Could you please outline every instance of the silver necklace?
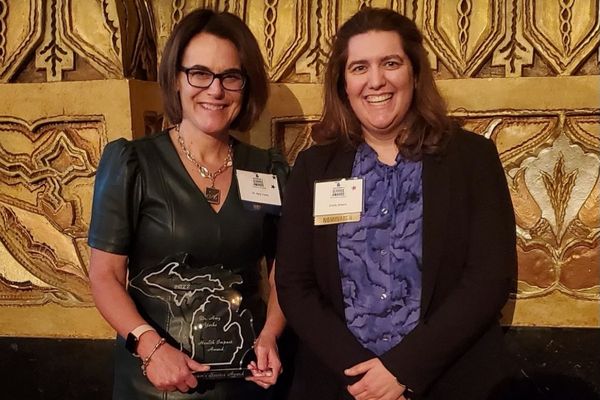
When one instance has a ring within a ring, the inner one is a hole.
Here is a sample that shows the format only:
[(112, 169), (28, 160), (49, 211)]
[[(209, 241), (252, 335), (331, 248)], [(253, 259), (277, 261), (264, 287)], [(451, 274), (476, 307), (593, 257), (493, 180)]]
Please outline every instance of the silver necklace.
[(211, 186), (206, 188), (205, 195), (208, 203), (213, 204), (219, 204), (221, 191), (215, 187), (215, 182), (216, 178), (232, 166), (232, 157), (233, 153), (231, 140), (228, 146), (228, 153), (223, 163), (215, 172), (211, 173), (206, 167), (202, 165), (194, 158), (189, 150), (186, 146), (183, 138), (180, 133), (180, 126), (176, 124), (176, 130), (178, 138), (178, 142), (187, 159), (192, 162), (199, 172), (201, 177), (209, 179), (211, 182)]

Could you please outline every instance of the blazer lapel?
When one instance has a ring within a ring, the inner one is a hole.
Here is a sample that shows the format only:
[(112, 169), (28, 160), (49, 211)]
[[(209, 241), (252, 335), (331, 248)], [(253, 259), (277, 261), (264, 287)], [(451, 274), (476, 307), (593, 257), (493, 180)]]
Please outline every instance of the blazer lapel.
[(447, 209), (449, 198), (450, 182), (448, 176), (448, 167), (444, 161), (444, 157), (425, 155), (423, 159), (423, 248), (421, 315), (421, 319), (425, 318), (429, 307), (442, 254), (446, 231)]
[(324, 180), (331, 179), (347, 178), (351, 176), (356, 150), (349, 145), (339, 145), (332, 153), (326, 165), (323, 177)]
[[(327, 270), (329, 289), (329, 293), (333, 308), (343, 317), (344, 311), (343, 295), (341, 287), (341, 277), (339, 269), (339, 265), (337, 249), (337, 224), (333, 224), (315, 227), (315, 231), (316, 243), (322, 244), (316, 248), (324, 250), (317, 259), (323, 259), (323, 266), (327, 266)], [(336, 148), (327, 163), (322, 176), (321, 180), (329, 180), (347, 178), (351, 176), (354, 159), (356, 150), (347, 145), (341, 145)]]
[[(423, 253), (421, 318), (425, 317), (431, 300), (445, 240), (447, 213), (450, 185), (448, 177), (448, 169), (443, 157), (424, 155), (423, 160)], [(329, 292), (333, 307), (340, 315), (344, 316), (344, 308), (337, 250), (337, 224), (315, 227), (316, 243), (323, 244), (316, 247), (323, 252), (316, 257), (323, 261), (323, 265), (328, 267)], [(332, 154), (323, 172), (322, 180), (339, 179), (351, 176), (352, 167), (356, 150), (345, 146), (340, 146)]]

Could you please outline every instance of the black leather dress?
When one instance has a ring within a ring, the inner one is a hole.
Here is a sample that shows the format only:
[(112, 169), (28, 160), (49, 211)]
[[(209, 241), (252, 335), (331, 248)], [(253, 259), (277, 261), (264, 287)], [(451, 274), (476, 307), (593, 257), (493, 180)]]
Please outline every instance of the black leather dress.
[[(195, 265), (209, 266), (220, 265), (243, 279), (243, 283), (237, 288), (244, 298), (240, 307), (252, 313), (255, 332), (259, 333), (266, 315), (266, 306), (260, 296), (258, 262), (263, 256), (274, 257), (276, 230), (276, 216), (245, 208), (240, 199), (234, 169), (277, 174), (281, 186), (287, 175), (287, 166), (279, 154), (235, 141), (233, 145), (233, 177), (230, 189), (219, 212), (212, 209), (185, 169), (167, 133), (163, 132), (155, 136), (131, 141), (120, 139), (106, 145), (96, 176), (92, 215), (88, 242), (91, 247), (112, 253), (128, 256), (128, 291), (143, 317), (175, 346), (186, 336), (175, 327), (176, 318), (167, 298), (152, 296), (130, 283), (133, 278), (143, 276), (146, 271), (154, 271), (165, 258), (191, 254)], [(253, 383), (242, 380), (204, 381), (193, 394), (169, 393), (157, 391), (141, 373), (139, 360), (126, 351), (122, 338), (118, 337), (115, 358), (114, 399), (267, 399), (269, 393)]]

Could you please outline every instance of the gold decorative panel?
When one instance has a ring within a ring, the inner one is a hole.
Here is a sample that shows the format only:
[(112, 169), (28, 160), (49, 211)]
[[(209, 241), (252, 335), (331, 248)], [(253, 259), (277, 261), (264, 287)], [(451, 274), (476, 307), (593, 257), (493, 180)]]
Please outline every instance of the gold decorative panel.
[(529, 110), (518, 115), (509, 115), (501, 112), (478, 117), (473, 115), (467, 118), (466, 127), (493, 139), (496, 143), (506, 170), (517, 221), (519, 268), (519, 285), (517, 294), (521, 299), (544, 296), (554, 291), (582, 300), (600, 300), (600, 223), (598, 214), (590, 211), (600, 209), (598, 191), (600, 168), (600, 109), (587, 111), (567, 110)]
[(156, 79), (156, 50), (152, 9), (148, 0), (105, 1), (46, 0), (0, 0), (0, 82), (38, 82), (47, 81), (105, 79), (130, 77)]
[(110, 337), (114, 335), (92, 305), (87, 274), (88, 250), (85, 245), (94, 174), (103, 145), (117, 137), (139, 137), (161, 128), (161, 102), (156, 81), (157, 65), (169, 33), (185, 14), (200, 6), (231, 12), (245, 20), (260, 44), (272, 84), (268, 107), (253, 130), (240, 136), (260, 147), (275, 146), (282, 149), (292, 163), (300, 150), (312, 145), (311, 130), (321, 113), (323, 73), (331, 41), (339, 25), (363, 6), (388, 7), (409, 16), (421, 28), (438, 86), (445, 96), (452, 114), (463, 119), (465, 127), (494, 140), (499, 150), (515, 208), (518, 238), (519, 278), (517, 294), (505, 310), (504, 323), (513, 325), (600, 326), (600, 89), (600, 21), (598, 0), (296, 0), (113, 0), (91, 1), (67, 0), (0, 0), (0, 321), (0, 335), (79, 337)]
[[(530, 0), (525, 0), (523, 17), (525, 37), (529, 40), (542, 57), (549, 63), (555, 72), (562, 75), (571, 74), (592, 52), (596, 51), (600, 42), (600, 35), (599, 4), (597, 0), (581, 0), (577, 1), (565, 0), (537, 2)], [(593, 15), (597, 18), (589, 18)]]
[(42, 0), (37, 0), (10, 2), (6, 0), (0, 0), (0, 82), (8, 82), (20, 66), (35, 48), (42, 36), (42, 23), (44, 12)]
[(424, 23), (424, 27), (434, 52), (454, 76), (461, 77), (473, 76), (487, 59), (503, 38), (505, 27), (504, 19), (505, 1), (501, 0), (489, 2), (475, 2), (468, 0), (462, 0), (457, 2), (449, 1), (436, 2), (432, 1), (426, 1)]
[[(107, 142), (122, 136), (133, 137), (133, 129), (143, 135), (145, 112), (161, 110), (156, 84), (121, 80), (98, 81), (0, 85), (1, 110), (0, 121), (0, 318), (2, 322), (0, 334), (28, 336), (98, 337), (113, 336), (112, 330), (99, 316), (93, 305), (87, 273), (89, 250), (86, 243), (90, 216), (94, 177), (102, 149)], [(36, 323), (22, 324), (35, 316)]]
[(24, 268), (17, 271), (5, 270), (0, 279), (0, 298), (3, 304), (14, 305), (36, 305), (53, 302), (66, 306), (92, 304), (87, 281), (87, 250), (85, 243), (88, 227), (91, 184), (98, 163), (101, 150), (106, 143), (106, 136), (103, 117), (90, 116), (56, 117), (30, 123), (10, 117), (0, 117), (0, 127), (5, 145), (0, 146), (0, 240), (5, 249)]

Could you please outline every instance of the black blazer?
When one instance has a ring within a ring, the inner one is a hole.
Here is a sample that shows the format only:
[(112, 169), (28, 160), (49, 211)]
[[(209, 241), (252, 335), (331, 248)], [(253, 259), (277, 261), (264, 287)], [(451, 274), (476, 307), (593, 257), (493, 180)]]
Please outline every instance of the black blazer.
[[(509, 374), (509, 362), (503, 351), (503, 340), (498, 318), (512, 287), (517, 265), (514, 215), (503, 169), (493, 142), (471, 132), (457, 131), (451, 137), (442, 155), (423, 157), (423, 256), (421, 313), (419, 325), (397, 345), (380, 357), (387, 369), (416, 393), (416, 398), (485, 400)], [(375, 356), (358, 342), (346, 326), (337, 251), (337, 225), (313, 226), (313, 194), (315, 181), (350, 177), (356, 150), (349, 146), (335, 143), (310, 148), (299, 155), (287, 186), (279, 230), (276, 277), (278, 298), (286, 318), (300, 340), (291, 399), (348, 399), (346, 385), (352, 382), (342, 374), (345, 369)]]

